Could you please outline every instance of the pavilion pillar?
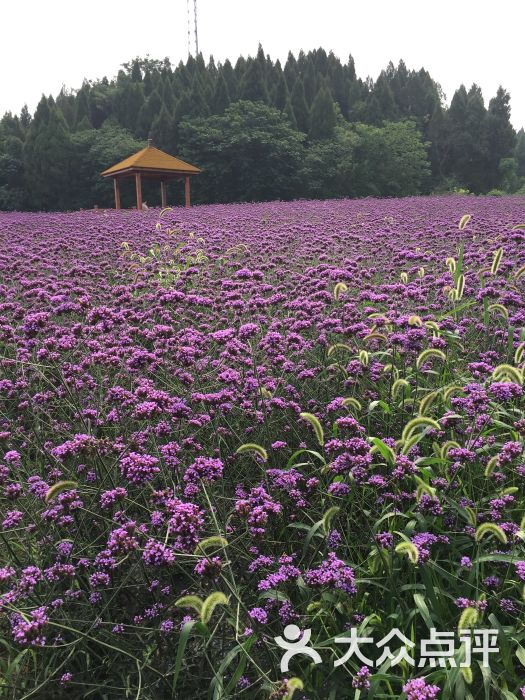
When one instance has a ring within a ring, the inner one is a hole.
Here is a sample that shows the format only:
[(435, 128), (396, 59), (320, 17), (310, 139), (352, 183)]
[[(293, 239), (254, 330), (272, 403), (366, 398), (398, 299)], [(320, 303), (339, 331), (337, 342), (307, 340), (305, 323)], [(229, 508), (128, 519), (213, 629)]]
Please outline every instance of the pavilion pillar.
[(138, 210), (142, 210), (142, 189), (141, 176), (140, 172), (135, 173), (136, 195), (136, 205)]
[(185, 176), (185, 207), (188, 208), (191, 206), (190, 197), (190, 176), (186, 175), (188, 176)]
[(113, 180), (114, 187), (115, 207), (116, 211), (121, 209), (120, 188), (120, 183), (118, 177), (114, 177)]
[(166, 208), (167, 206), (167, 186), (165, 181), (161, 181), (161, 204), (162, 208)]

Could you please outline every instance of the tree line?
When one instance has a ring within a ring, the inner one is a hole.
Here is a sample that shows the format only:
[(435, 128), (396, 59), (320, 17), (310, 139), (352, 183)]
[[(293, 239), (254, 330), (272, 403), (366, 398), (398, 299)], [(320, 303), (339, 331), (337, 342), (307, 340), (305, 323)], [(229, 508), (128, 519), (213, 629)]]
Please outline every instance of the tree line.
[[(525, 132), (516, 133), (510, 121), (510, 95), (501, 86), (486, 107), (480, 86), (459, 86), (447, 108), (440, 86), (425, 69), (409, 70), (402, 60), (396, 67), (391, 62), (376, 80), (358, 78), (351, 55), (346, 63), (322, 49), (288, 56), (284, 66), (268, 57), (260, 46), (256, 56), (216, 64), (212, 57), (206, 64), (201, 54), (173, 67), (168, 59), (137, 58), (124, 64), (114, 80), (85, 81), (79, 90), (62, 89), (57, 98), (42, 96), (33, 116), (25, 106), (18, 116), (8, 112), (0, 121), (0, 209), (63, 210), (112, 205), (112, 185), (99, 177), (102, 170), (143, 147), (148, 137), (158, 147), (202, 167), (203, 173), (193, 181), (194, 202), (218, 202), (317, 197), (398, 196), (423, 193), (465, 190), (475, 193), (524, 191), (525, 183)], [(160, 195), (146, 183), (145, 196), (155, 205)], [(132, 185), (123, 188), (123, 206), (132, 204)], [(183, 196), (174, 185), (170, 185), (170, 200)]]

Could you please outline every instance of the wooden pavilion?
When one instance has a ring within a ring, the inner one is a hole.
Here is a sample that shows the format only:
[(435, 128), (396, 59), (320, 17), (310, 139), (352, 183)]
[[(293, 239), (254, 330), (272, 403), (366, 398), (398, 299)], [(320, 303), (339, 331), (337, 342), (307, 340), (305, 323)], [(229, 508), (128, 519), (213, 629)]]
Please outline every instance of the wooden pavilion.
[(142, 178), (160, 180), (161, 198), (162, 207), (167, 207), (167, 189), (166, 184), (168, 180), (185, 180), (185, 206), (190, 208), (190, 177), (201, 172), (201, 170), (152, 146), (151, 140), (148, 140), (148, 146), (131, 156), (107, 169), (100, 174), (104, 177), (113, 177), (115, 204), (116, 209), (121, 209), (120, 196), (120, 181), (125, 178), (135, 178), (136, 204), (137, 209), (142, 210), (143, 206), (142, 195)]

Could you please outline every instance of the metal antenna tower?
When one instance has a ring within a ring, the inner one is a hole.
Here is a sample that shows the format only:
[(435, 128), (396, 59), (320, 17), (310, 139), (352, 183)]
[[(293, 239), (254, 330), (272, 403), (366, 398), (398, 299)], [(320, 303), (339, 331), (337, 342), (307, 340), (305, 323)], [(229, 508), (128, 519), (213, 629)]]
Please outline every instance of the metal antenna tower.
[(190, 22), (190, 9), (189, 0), (186, 0), (187, 8), (187, 38), (188, 52), (188, 56), (192, 55), (191, 54), (191, 43)]
[[(194, 32), (195, 52), (195, 56), (198, 56), (199, 52), (198, 35), (198, 27), (197, 4), (197, 0), (193, 0), (193, 24)], [(188, 56), (192, 54), (191, 45), (191, 25), (192, 21), (190, 9), (190, 0), (186, 0), (187, 4), (187, 23), (188, 45)]]
[(198, 36), (198, 32), (197, 11), (197, 0), (194, 0), (194, 23), (195, 41), (196, 55), (197, 57), (199, 53)]

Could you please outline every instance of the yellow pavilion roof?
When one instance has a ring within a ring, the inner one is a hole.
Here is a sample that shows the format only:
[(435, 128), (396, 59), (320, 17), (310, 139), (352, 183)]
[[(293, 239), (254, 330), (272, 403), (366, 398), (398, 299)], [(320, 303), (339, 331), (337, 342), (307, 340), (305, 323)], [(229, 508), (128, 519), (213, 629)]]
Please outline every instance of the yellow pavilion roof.
[(200, 173), (200, 169), (162, 151), (154, 146), (148, 145), (148, 146), (118, 163), (103, 171), (100, 175), (105, 176), (116, 174), (123, 171), (136, 170), (147, 170), (155, 171), (156, 170), (187, 173), (185, 174)]

